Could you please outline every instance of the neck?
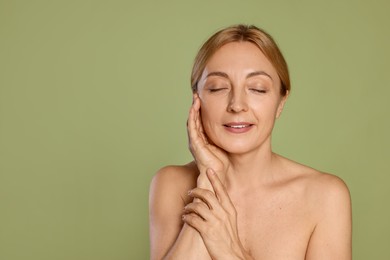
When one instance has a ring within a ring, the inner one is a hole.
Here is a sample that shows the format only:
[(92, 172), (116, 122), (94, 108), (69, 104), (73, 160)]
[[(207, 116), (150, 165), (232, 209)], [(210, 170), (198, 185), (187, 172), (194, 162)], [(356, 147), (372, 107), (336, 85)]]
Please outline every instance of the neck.
[(268, 182), (273, 179), (273, 166), (276, 159), (277, 155), (272, 152), (270, 143), (266, 145), (265, 144), (260, 148), (250, 152), (243, 154), (229, 154), (229, 159), (231, 166), (228, 171), (226, 177), (226, 184), (228, 189), (245, 189), (253, 187), (257, 187)]

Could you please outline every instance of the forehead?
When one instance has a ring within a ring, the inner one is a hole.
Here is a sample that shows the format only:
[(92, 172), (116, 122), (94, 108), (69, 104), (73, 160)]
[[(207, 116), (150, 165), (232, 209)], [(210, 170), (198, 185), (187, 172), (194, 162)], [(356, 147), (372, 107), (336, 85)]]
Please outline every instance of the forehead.
[(256, 45), (250, 42), (244, 41), (246, 42), (235, 42), (229, 43), (224, 45), (220, 48), (212, 55), (210, 59), (206, 64), (203, 74), (207, 74), (211, 72), (220, 71), (226, 73), (231, 76), (237, 76), (241, 74), (245, 75), (252, 72), (257, 71), (263, 71), (271, 75), (273, 79), (278, 79), (278, 75), (275, 69), (271, 63)]

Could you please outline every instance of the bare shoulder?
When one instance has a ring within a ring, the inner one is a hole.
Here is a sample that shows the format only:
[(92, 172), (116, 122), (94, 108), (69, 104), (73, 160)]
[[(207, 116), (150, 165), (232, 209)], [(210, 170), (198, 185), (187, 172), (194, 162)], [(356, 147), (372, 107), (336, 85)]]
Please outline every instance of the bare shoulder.
[(332, 224), (328, 224), (329, 228), (344, 218), (344, 225), (350, 225), (351, 217), (351, 199), (349, 190), (345, 182), (339, 177), (332, 174), (316, 171), (310, 177), (308, 182), (309, 188), (307, 189), (313, 211), (317, 217), (317, 225), (321, 225), (321, 222), (328, 223), (334, 222)]
[(180, 166), (166, 166), (157, 171), (152, 180), (150, 186), (149, 199), (150, 211), (151, 215), (158, 212), (166, 214), (167, 211), (177, 209), (188, 203), (190, 198), (187, 195), (187, 191), (195, 187), (198, 174), (197, 165), (193, 162)]
[(350, 196), (349, 190), (345, 182), (339, 177), (335, 175), (328, 173), (322, 172), (310, 167), (285, 158), (280, 156), (280, 160), (283, 167), (288, 172), (291, 179), (295, 180), (297, 184), (302, 185), (306, 192), (308, 196), (312, 198), (324, 200), (345, 199), (349, 200)]
[(191, 162), (185, 165), (174, 165), (166, 166), (157, 171), (153, 178), (151, 182), (151, 192), (156, 189), (163, 189), (165, 193), (186, 193), (190, 189), (194, 188), (196, 185), (196, 181), (199, 174), (195, 163)]
[(284, 169), (288, 169), (288, 175), (294, 188), (298, 187), (302, 192), (301, 197), (310, 213), (314, 228), (311, 234), (307, 250), (306, 259), (351, 259), (351, 246), (352, 216), (350, 192), (345, 182), (339, 177), (332, 174), (321, 172), (317, 170), (281, 157), (280, 161)]
[(299, 190), (301, 195), (301, 200), (305, 201), (305, 204), (311, 212), (313, 217), (319, 221), (327, 214), (331, 214), (331, 212), (343, 212), (347, 215), (350, 215), (351, 209), (351, 201), (349, 189), (344, 181), (338, 176), (328, 173), (322, 172), (312, 168), (280, 156), (277, 156), (282, 169), (282, 171), (286, 173), (285, 176), (286, 181), (289, 185), (285, 186), (293, 190)]
[(332, 210), (336, 210), (336, 207), (350, 207), (350, 193), (348, 188), (345, 182), (339, 177), (335, 175), (328, 173), (322, 172), (308, 167), (307, 171), (303, 175), (305, 176), (306, 182), (307, 187), (306, 188), (307, 194), (314, 204), (321, 214), (325, 211)]
[(166, 166), (158, 170), (153, 179), (163, 180), (173, 178), (178, 178), (181, 180), (185, 181), (189, 179), (197, 178), (198, 172), (196, 164), (193, 161), (189, 163), (184, 165), (172, 165)]
[(349, 189), (344, 181), (339, 177), (329, 173), (326, 173), (315, 170), (313, 172), (309, 179), (309, 183), (312, 187), (311, 192), (317, 194), (325, 200), (338, 199), (342, 198), (346, 199), (350, 197)]

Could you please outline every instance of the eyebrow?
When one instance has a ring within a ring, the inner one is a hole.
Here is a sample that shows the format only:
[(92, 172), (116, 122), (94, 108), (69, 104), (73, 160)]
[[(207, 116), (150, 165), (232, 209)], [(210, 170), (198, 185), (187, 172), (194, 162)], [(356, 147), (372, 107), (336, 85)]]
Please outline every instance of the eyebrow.
[(217, 76), (229, 79), (228, 75), (226, 73), (218, 71), (214, 71), (216, 72), (211, 72), (208, 74), (207, 74), (206, 78), (210, 77), (211, 76)]
[(267, 73), (263, 71), (254, 71), (256, 72), (252, 72), (248, 74), (246, 78), (248, 78), (256, 76), (263, 75), (268, 77), (272, 80), (273, 80), (271, 76)]
[[(272, 80), (273, 80), (271, 76), (267, 73), (263, 71), (254, 71), (256, 72), (252, 72), (247, 75), (246, 78), (254, 77), (256, 76), (263, 75), (268, 77)], [(214, 71), (216, 72), (211, 72), (205, 77), (207, 78), (211, 76), (217, 76), (229, 79), (229, 77), (226, 73), (218, 71)]]

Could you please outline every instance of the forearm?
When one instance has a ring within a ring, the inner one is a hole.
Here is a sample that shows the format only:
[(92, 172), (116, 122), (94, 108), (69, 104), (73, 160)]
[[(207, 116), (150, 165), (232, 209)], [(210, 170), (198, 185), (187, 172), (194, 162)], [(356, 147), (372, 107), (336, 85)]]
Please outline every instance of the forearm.
[[(185, 208), (185, 216), (184, 221), (200, 233), (206, 247), (212, 259), (233, 259), (237, 260), (242, 259), (253, 259), (244, 248), (239, 238), (237, 228), (237, 212), (227, 192), (225, 187), (217, 175), (217, 173), (210, 168), (206, 174), (207, 179), (202, 178), (202, 172), (198, 178), (198, 187), (190, 191), (189, 195), (194, 198), (194, 202), (189, 204)], [(207, 184), (211, 184), (211, 191), (206, 188)]]
[[(200, 236), (199, 232), (194, 229), (186, 224), (184, 224), (180, 234), (174, 245), (163, 260), (174, 260), (178, 259), (195, 260), (212, 259), (209, 254), (201, 236)], [(229, 254), (220, 259), (243, 260), (254, 260), (254, 258), (244, 250), (238, 246), (231, 249), (234, 251), (227, 253)]]
[(211, 259), (209, 254), (201, 237), (198, 231), (191, 227), (186, 224), (184, 224), (182, 229), (176, 241), (165, 257), (162, 259), (166, 260), (170, 260), (183, 259), (190, 260)]
[[(196, 259), (194, 260), (203, 259), (211, 259), (203, 240), (200, 234), (197, 230), (190, 226), (184, 223), (180, 233), (177, 239), (172, 247), (164, 259), (164, 260), (179, 259), (189, 259), (187, 260)], [(197, 187), (200, 187), (212, 190), (210, 182), (206, 179), (202, 178), (198, 178)], [(195, 198), (194, 201), (202, 201)]]

